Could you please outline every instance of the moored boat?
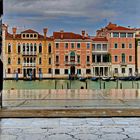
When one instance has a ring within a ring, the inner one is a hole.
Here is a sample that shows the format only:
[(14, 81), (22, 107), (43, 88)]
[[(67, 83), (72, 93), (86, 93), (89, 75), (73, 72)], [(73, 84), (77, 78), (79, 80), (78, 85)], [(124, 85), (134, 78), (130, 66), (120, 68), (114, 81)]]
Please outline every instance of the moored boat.
[(97, 77), (93, 77), (92, 76), (91, 81), (98, 81), (98, 78)]
[(85, 80), (86, 82), (86, 78), (84, 77), (79, 77), (79, 80), (84, 82)]
[(110, 77), (102, 77), (102, 80), (105, 81), (110, 81)]

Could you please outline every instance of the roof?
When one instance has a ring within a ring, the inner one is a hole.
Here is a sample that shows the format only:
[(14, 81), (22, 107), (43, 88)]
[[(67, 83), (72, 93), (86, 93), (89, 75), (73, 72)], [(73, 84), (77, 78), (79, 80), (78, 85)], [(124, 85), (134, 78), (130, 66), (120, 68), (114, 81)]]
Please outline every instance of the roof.
[(114, 30), (120, 30), (118, 31), (123, 30), (134, 31), (134, 29), (128, 28), (122, 26), (118, 26), (111, 29)]
[[(70, 32), (54, 32), (53, 35), (54, 39), (62, 39), (62, 35), (63, 37), (63, 39), (83, 39), (83, 36), (79, 34), (77, 34)], [(89, 39), (89, 37), (84, 37), (84, 39)]]
[(91, 40), (95, 41), (108, 41), (106, 37), (96, 37)]
[(39, 33), (31, 29), (27, 29), (29, 30), (26, 30), (20, 33)]

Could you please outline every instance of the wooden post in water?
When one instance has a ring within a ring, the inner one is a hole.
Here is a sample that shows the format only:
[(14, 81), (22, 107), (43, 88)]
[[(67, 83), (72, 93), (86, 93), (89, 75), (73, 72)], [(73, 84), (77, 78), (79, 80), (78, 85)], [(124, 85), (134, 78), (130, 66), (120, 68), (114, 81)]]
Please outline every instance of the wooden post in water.
[(63, 90), (63, 86), (62, 84), (62, 88)]
[(120, 89), (122, 89), (122, 81), (120, 84)]
[(69, 89), (69, 85), (67, 81), (67, 89)]
[(137, 89), (139, 89), (139, 83), (137, 83)]
[(117, 78), (116, 83), (116, 87), (118, 90), (119, 84), (119, 80)]
[(57, 85), (56, 80), (55, 81), (55, 90), (56, 88)]
[(104, 90), (106, 88), (105, 81), (103, 86)]
[(86, 83), (86, 90), (88, 88), (87, 85), (87, 80)]
[(70, 81), (70, 90), (71, 88), (71, 79)]
[(132, 90), (134, 87), (134, 81), (132, 79)]

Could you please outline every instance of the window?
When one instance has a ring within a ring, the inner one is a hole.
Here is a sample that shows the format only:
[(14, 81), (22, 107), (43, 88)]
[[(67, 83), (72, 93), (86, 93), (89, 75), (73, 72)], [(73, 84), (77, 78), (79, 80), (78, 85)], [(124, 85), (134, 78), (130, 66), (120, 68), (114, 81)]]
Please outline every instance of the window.
[(123, 52), (122, 57), (122, 63), (125, 63), (125, 54)]
[(107, 44), (103, 44), (103, 51), (107, 51)]
[(90, 47), (90, 43), (87, 43), (87, 49), (91, 48)]
[(20, 53), (21, 49), (20, 44), (18, 44), (18, 53)]
[(118, 73), (118, 68), (115, 68), (114, 71), (116, 73)]
[(86, 74), (90, 74), (91, 72), (91, 70), (90, 69), (86, 69)]
[(38, 35), (34, 34), (34, 38), (38, 37), (36, 36)]
[(101, 49), (101, 44), (97, 44), (97, 51), (100, 51)]
[(119, 37), (119, 33), (114, 32), (113, 35), (113, 37)]
[(27, 52), (29, 52), (29, 44), (27, 42)]
[(71, 47), (73, 50), (74, 46), (74, 43), (71, 43)]
[(77, 43), (77, 48), (80, 49), (80, 43)]
[(18, 64), (20, 64), (20, 58), (18, 58)]
[(95, 63), (95, 55), (92, 55), (92, 62)]
[(125, 71), (125, 68), (122, 68), (122, 72), (124, 75)]
[(77, 69), (77, 74), (81, 74), (81, 69)]
[(128, 32), (127, 37), (133, 37), (133, 33), (129, 33)]
[(114, 45), (114, 48), (118, 48), (118, 44), (116, 42)]
[(23, 34), (24, 39), (25, 38), (25, 34)]
[(18, 70), (19, 75), (21, 72), (19, 67)]
[(50, 67), (48, 70), (49, 75), (50, 74), (52, 73), (52, 69)]
[(75, 61), (75, 52), (73, 50), (70, 54), (70, 61)]
[(87, 56), (87, 63), (91, 62), (90, 61), (90, 56)]
[(25, 52), (25, 43), (23, 43), (23, 52)]
[(8, 69), (8, 74), (12, 73), (11, 72), (11, 69), (9, 67)]
[(55, 69), (55, 73), (56, 75), (60, 74), (60, 70), (59, 69)]
[(132, 44), (130, 42), (129, 47), (130, 48), (132, 48)]
[(37, 46), (35, 42), (34, 46), (34, 50), (36, 53), (37, 49)]
[(33, 58), (31, 56), (30, 61), (30, 63), (33, 63)]
[(30, 44), (31, 52), (33, 52), (33, 44), (32, 43)]
[(68, 43), (65, 43), (65, 49), (68, 49)]
[(56, 49), (60, 48), (59, 47), (59, 43), (56, 43)]
[(77, 55), (77, 62), (80, 63), (80, 55)]
[(8, 64), (11, 64), (11, 58), (8, 58)]
[(51, 44), (49, 42), (48, 48), (48, 52), (50, 55), (51, 51)]
[(34, 37), (33, 36), (33, 34), (30, 34), (30, 38)]
[(120, 33), (120, 37), (126, 37), (126, 33)]
[(43, 63), (42, 62), (42, 59), (40, 57), (39, 59), (39, 64)]
[(68, 56), (66, 54), (65, 58), (65, 62), (68, 62)]
[(122, 44), (122, 48), (125, 48), (125, 44), (123, 42)]
[(118, 56), (115, 56), (115, 62), (119, 61), (118, 60)]
[(11, 53), (11, 44), (8, 44), (8, 53)]
[(51, 58), (49, 58), (49, 65), (51, 65)]
[(132, 56), (129, 56), (129, 62), (132, 62)]
[(29, 38), (29, 34), (26, 34), (26, 37)]
[(40, 42), (39, 47), (39, 53), (42, 53), (42, 44)]
[(38, 72), (41, 74), (42, 73), (42, 69), (40, 67)]
[(59, 56), (56, 56), (56, 63), (59, 63)]
[(68, 69), (65, 69), (64, 72), (64, 74), (68, 74)]
[(95, 44), (92, 44), (92, 50), (95, 50)]

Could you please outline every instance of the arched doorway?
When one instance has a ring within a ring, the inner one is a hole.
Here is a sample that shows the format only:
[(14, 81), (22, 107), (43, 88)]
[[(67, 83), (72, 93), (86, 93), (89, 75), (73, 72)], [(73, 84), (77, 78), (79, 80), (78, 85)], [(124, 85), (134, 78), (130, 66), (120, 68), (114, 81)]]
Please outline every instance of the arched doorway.
[(69, 74), (74, 75), (75, 73), (75, 66), (73, 64), (70, 68), (70, 72), (72, 73)]

